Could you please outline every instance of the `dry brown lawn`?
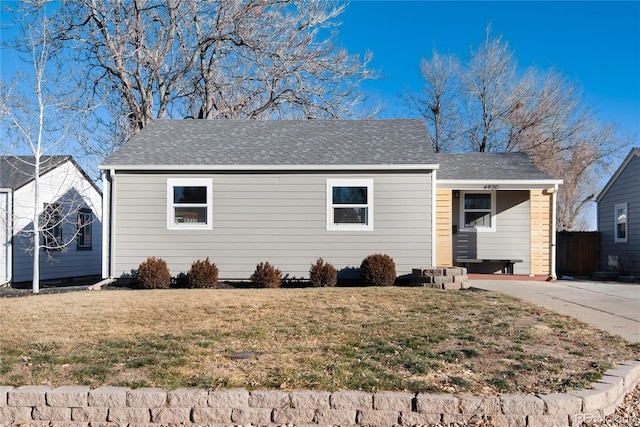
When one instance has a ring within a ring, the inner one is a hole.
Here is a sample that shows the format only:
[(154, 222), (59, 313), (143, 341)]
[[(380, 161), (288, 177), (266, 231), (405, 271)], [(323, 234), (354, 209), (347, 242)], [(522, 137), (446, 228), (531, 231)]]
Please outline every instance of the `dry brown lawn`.
[[(86, 291), (0, 299), (0, 385), (49, 384), (54, 386), (78, 384), (138, 387), (154, 386), (172, 389), (183, 387), (225, 388), (229, 387), (338, 390), (343, 389), (372, 391), (395, 390), (438, 392), (554, 392), (585, 387), (617, 362), (640, 357), (640, 348), (565, 316), (496, 293), (475, 291), (442, 291), (419, 288), (372, 288), (236, 289), (107, 290), (96, 292)], [(234, 358), (237, 352), (253, 352), (249, 358)]]

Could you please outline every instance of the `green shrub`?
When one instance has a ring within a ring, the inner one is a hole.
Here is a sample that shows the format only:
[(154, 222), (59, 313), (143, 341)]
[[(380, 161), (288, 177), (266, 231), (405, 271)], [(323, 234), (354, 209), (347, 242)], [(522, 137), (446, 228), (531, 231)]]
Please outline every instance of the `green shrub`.
[(187, 274), (187, 277), (189, 288), (211, 288), (216, 286), (218, 282), (218, 277), (219, 271), (215, 263), (210, 263), (208, 256), (204, 261), (198, 260), (193, 263)]
[(393, 285), (396, 279), (396, 271), (395, 264), (392, 258), (385, 254), (373, 254), (375, 255), (370, 255), (363, 260), (360, 267), (360, 275), (366, 285), (387, 286)]
[(153, 289), (165, 289), (169, 287), (171, 280), (171, 276), (166, 262), (160, 258), (151, 257), (141, 263), (138, 269), (136, 279), (138, 283), (142, 288)]
[(315, 263), (311, 265), (309, 272), (311, 284), (315, 287), (332, 287), (336, 285), (337, 281), (337, 271), (333, 265), (325, 262), (321, 257)]
[(272, 266), (267, 262), (257, 264), (256, 269), (249, 279), (258, 286), (264, 288), (276, 288), (280, 287), (282, 279), (282, 274), (279, 270)]

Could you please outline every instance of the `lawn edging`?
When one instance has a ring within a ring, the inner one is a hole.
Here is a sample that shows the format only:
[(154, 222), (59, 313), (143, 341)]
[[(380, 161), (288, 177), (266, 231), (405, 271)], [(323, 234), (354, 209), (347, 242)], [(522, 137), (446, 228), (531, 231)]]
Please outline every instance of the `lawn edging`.
[(512, 394), (496, 396), (384, 392), (372, 393), (357, 391), (293, 391), (236, 389), (215, 391), (200, 389), (179, 389), (168, 392), (158, 388), (133, 389), (107, 386), (93, 389), (87, 386), (67, 386), (56, 388), (48, 386), (0, 386), (0, 426), (11, 425), (64, 426), (83, 427), (108, 424), (145, 426), (164, 425), (193, 425), (222, 426), (243, 424), (266, 425), (413, 426), (418, 425), (463, 423), (490, 420), (494, 426), (575, 426), (605, 420), (640, 383), (640, 361), (626, 361), (605, 372), (602, 378), (588, 389), (566, 393), (531, 395), (518, 395)]

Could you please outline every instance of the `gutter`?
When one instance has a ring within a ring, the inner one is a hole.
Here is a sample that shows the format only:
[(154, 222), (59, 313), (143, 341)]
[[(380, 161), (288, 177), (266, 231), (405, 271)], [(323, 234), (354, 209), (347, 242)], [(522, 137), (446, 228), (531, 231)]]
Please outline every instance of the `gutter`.
[(176, 165), (141, 165), (113, 165), (99, 166), (100, 169), (112, 171), (116, 170), (135, 171), (158, 171), (162, 172), (177, 171), (183, 171), (187, 170), (192, 171), (212, 172), (253, 171), (257, 172), (264, 171), (374, 171), (400, 171), (423, 170), (434, 170), (439, 169), (439, 164), (350, 164), (308, 165), (289, 164), (275, 165)]

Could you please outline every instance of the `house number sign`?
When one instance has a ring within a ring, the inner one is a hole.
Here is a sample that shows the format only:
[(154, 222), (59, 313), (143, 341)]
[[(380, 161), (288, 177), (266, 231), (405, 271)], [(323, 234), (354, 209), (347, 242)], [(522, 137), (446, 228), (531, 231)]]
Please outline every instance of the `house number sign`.
[(484, 185), (484, 189), (487, 190), (497, 190), (499, 189), (499, 185), (491, 184), (486, 184), (488, 185)]

